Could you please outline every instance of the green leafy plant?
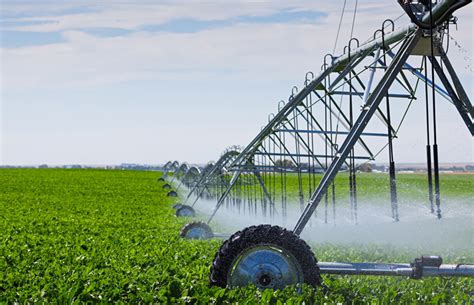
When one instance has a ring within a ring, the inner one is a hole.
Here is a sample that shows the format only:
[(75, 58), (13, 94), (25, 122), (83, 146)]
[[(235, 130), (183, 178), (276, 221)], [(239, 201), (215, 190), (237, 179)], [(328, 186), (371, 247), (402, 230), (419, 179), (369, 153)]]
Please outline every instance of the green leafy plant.
[[(112, 302), (178, 304), (275, 304), (328, 303), (387, 304), (396, 302), (405, 303), (473, 303), (472, 290), (474, 281), (470, 279), (447, 279), (437, 278), (414, 281), (402, 278), (331, 276), (324, 276), (327, 291), (304, 286), (300, 292), (291, 287), (278, 291), (258, 291), (254, 286), (231, 290), (208, 286), (209, 267), (222, 240), (200, 241), (179, 239), (179, 229), (187, 220), (174, 217), (173, 201), (156, 181), (160, 174), (155, 172), (98, 170), (22, 169), (1, 169), (0, 175), (0, 303), (51, 303)], [(320, 244), (314, 247), (320, 261), (346, 260), (361, 261), (367, 260), (395, 262), (411, 260), (412, 256), (401, 249), (379, 246), (339, 246)], [(453, 185), (443, 189), (447, 192), (451, 187), (458, 192), (467, 192), (462, 177), (453, 180)], [(414, 175), (405, 179), (407, 184), (424, 183), (424, 177)], [(462, 259), (473, 262), (474, 255), (468, 252)], [(447, 260), (457, 261), (459, 254), (454, 252)]]

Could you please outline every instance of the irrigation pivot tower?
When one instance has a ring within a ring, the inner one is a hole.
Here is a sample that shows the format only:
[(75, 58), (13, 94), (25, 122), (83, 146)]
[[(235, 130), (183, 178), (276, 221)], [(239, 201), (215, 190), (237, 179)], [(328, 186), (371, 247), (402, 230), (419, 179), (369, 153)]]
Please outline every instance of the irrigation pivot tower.
[[(407, 110), (400, 115), (400, 125), (415, 98), (419, 82), (425, 86), (427, 123), (431, 120), (433, 145), (428, 141), (427, 157), (434, 166), (434, 190), (430, 177), (431, 208), (436, 217), (441, 218), (435, 96), (441, 96), (453, 104), (471, 135), (474, 135), (474, 111), (468, 95), (464, 89), (442, 45), (442, 38), (450, 24), (455, 21), (451, 13), (469, 4), (472, 0), (441, 0), (434, 3), (429, 0), (399, 0), (400, 4), (409, 16), (412, 23), (396, 31), (393, 21), (387, 20), (370, 41), (362, 44), (352, 37), (341, 56), (327, 55), (319, 75), (308, 74), (302, 91), (294, 88), (288, 102), (279, 104), (279, 111), (270, 117), (268, 123), (261, 131), (242, 151), (229, 167), (233, 173), (227, 188), (220, 197), (208, 223), (239, 184), (239, 179), (256, 168), (273, 173), (279, 171), (283, 178), (291, 167), (301, 181), (302, 171), (311, 174), (317, 163), (324, 171), (320, 182), (309, 181), (314, 187), (305, 201), (304, 192), (300, 188), (300, 197), (302, 204), (302, 213), (293, 230), (289, 231), (277, 226), (266, 225), (252, 226), (236, 233), (226, 240), (216, 254), (211, 269), (210, 280), (212, 285), (233, 287), (253, 284), (261, 288), (282, 288), (288, 285), (304, 283), (317, 286), (321, 283), (320, 274), (351, 274), (398, 275), (420, 278), (424, 276), (474, 276), (474, 265), (443, 265), (440, 257), (421, 257), (411, 264), (333, 263), (318, 263), (309, 247), (299, 236), (322, 201), (327, 201), (329, 190), (334, 194), (333, 182), (336, 175), (344, 165), (349, 169), (351, 207), (357, 218), (355, 160), (367, 158), (372, 161), (377, 154), (371, 148), (372, 138), (380, 137), (386, 140), (389, 153), (391, 203), (394, 220), (398, 221), (398, 211), (393, 150), (393, 139), (397, 137), (398, 128), (395, 124), (396, 108), (400, 105), (391, 101), (398, 99), (408, 100)], [(432, 99), (432, 116), (428, 116), (428, 98)], [(308, 165), (303, 169), (302, 158), (308, 158)], [(288, 162), (277, 162), (278, 158), (287, 158)], [(342, 97), (346, 97), (347, 105), (342, 106)], [(416, 68), (413, 62), (417, 59), (421, 61)], [(341, 95), (341, 103), (335, 99)]]

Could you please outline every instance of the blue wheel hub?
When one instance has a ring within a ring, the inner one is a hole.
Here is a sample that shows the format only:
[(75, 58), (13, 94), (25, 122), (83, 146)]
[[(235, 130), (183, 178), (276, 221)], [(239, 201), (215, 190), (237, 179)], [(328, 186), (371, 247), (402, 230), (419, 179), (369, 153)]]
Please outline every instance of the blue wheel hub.
[(194, 216), (194, 215), (193, 211), (187, 208), (182, 208), (178, 210), (179, 217), (180, 216), (186, 217), (190, 217)]
[(190, 239), (205, 239), (209, 238), (209, 234), (207, 230), (205, 228), (199, 227), (195, 227), (190, 229), (189, 229), (186, 234), (186, 237)]
[(242, 287), (251, 284), (255, 285), (260, 289), (284, 289), (286, 286), (302, 284), (304, 280), (302, 269), (295, 257), (290, 253), (284, 249), (273, 245), (261, 245), (244, 250), (234, 261), (227, 278), (229, 287)]

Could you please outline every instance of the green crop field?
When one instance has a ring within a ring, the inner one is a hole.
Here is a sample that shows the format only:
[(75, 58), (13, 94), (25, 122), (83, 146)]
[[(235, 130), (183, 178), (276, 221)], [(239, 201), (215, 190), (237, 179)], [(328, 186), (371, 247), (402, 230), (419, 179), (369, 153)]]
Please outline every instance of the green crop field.
[[(381, 173), (357, 173), (357, 193), (360, 201), (368, 201), (389, 202), (390, 196), (389, 175)], [(466, 201), (474, 197), (474, 180), (472, 174), (445, 174), (440, 176), (440, 180), (442, 196), (451, 199)], [(426, 174), (416, 173), (412, 174), (402, 173), (397, 175), (397, 191), (400, 201), (412, 201), (419, 202), (427, 200), (428, 195)], [(298, 176), (294, 173), (290, 173), (283, 176), (278, 174), (273, 177), (269, 174), (264, 174), (261, 176), (270, 190), (274, 184), (275, 192), (279, 195), (282, 191), (282, 181), (286, 186), (286, 190), (289, 202), (297, 202), (298, 196)], [(339, 201), (348, 201), (349, 195), (349, 180), (347, 172), (341, 172), (335, 177), (336, 193), (336, 199)], [(312, 190), (313, 192), (322, 177), (322, 174), (312, 175), (311, 181), (308, 176), (309, 175), (302, 173), (301, 182), (305, 198), (308, 198)], [(260, 192), (260, 187), (254, 182), (254, 188)], [(231, 177), (229, 174), (228, 181)]]
[[(185, 240), (178, 237), (179, 228), (189, 220), (176, 218), (172, 209), (173, 199), (168, 198), (157, 179), (160, 174), (155, 172), (98, 170), (20, 169), (1, 169), (0, 177), (0, 303), (37, 303), (114, 302), (179, 304), (225, 304), (229, 303), (250, 304), (260, 303), (279, 304), (322, 303), (389, 304), (395, 302), (417, 304), (423, 303), (436, 304), (444, 303), (473, 304), (474, 280), (433, 278), (420, 280), (400, 278), (353, 276), (324, 276), (325, 290), (304, 286), (301, 292), (292, 287), (281, 291), (259, 291), (252, 287), (231, 290), (208, 286), (208, 277), (212, 259), (222, 240), (201, 241)], [(337, 246), (326, 244), (311, 244), (316, 255), (320, 261), (370, 261), (407, 262), (413, 260), (413, 255), (401, 249), (382, 245), (366, 246)], [(472, 195), (472, 176), (447, 175), (442, 177), (444, 194), (468, 197)], [(362, 175), (360, 193), (373, 193), (386, 177)], [(410, 192), (410, 187), (417, 189), (426, 182), (423, 175), (400, 175), (400, 184), (406, 187), (402, 192)], [(474, 262), (474, 250), (470, 253), (452, 253), (443, 259), (447, 262)]]

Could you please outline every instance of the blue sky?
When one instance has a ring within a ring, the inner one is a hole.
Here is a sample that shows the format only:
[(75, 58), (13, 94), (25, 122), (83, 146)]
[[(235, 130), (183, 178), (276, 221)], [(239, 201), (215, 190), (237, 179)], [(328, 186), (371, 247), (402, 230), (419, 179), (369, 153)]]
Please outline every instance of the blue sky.
[[(94, 2), (85, 0), (78, 4), (62, 1), (3, 1), (1, 9), (1, 145), (0, 164), (71, 164), (109, 164), (125, 162), (150, 163), (163, 163), (170, 159), (201, 163), (214, 159), (228, 146), (235, 144), (244, 145), (258, 132), (270, 113), (276, 110), (277, 101), (287, 98), (293, 85), (301, 85), (308, 70), (318, 71), (324, 55), (332, 50), (342, 1), (273, 1), (269, 2), (231, 1), (200, 2), (196, 1), (131, 2), (117, 1)], [(386, 17), (398, 17), (402, 12), (393, 1), (361, 0), (354, 33), (363, 40), (370, 36)], [(441, 133), (446, 143), (441, 154), (446, 162), (473, 160), (473, 141), (466, 131), (454, 136)], [(469, 35), (473, 28), (472, 10), (460, 15), (460, 31), (452, 34), (472, 59), (472, 42)], [(470, 61), (461, 56), (455, 63), (469, 92), (473, 89), (472, 71), (465, 67)], [(424, 156), (408, 153), (406, 148), (416, 145), (416, 138), (398, 146), (401, 161), (421, 161)], [(447, 105), (445, 118), (450, 128), (458, 128), (456, 114)], [(348, 40), (350, 7), (342, 28), (341, 41)], [(446, 147), (463, 146), (454, 152)], [(340, 42), (336, 52), (341, 53), (343, 47)], [(401, 17), (399, 25), (407, 22)]]

